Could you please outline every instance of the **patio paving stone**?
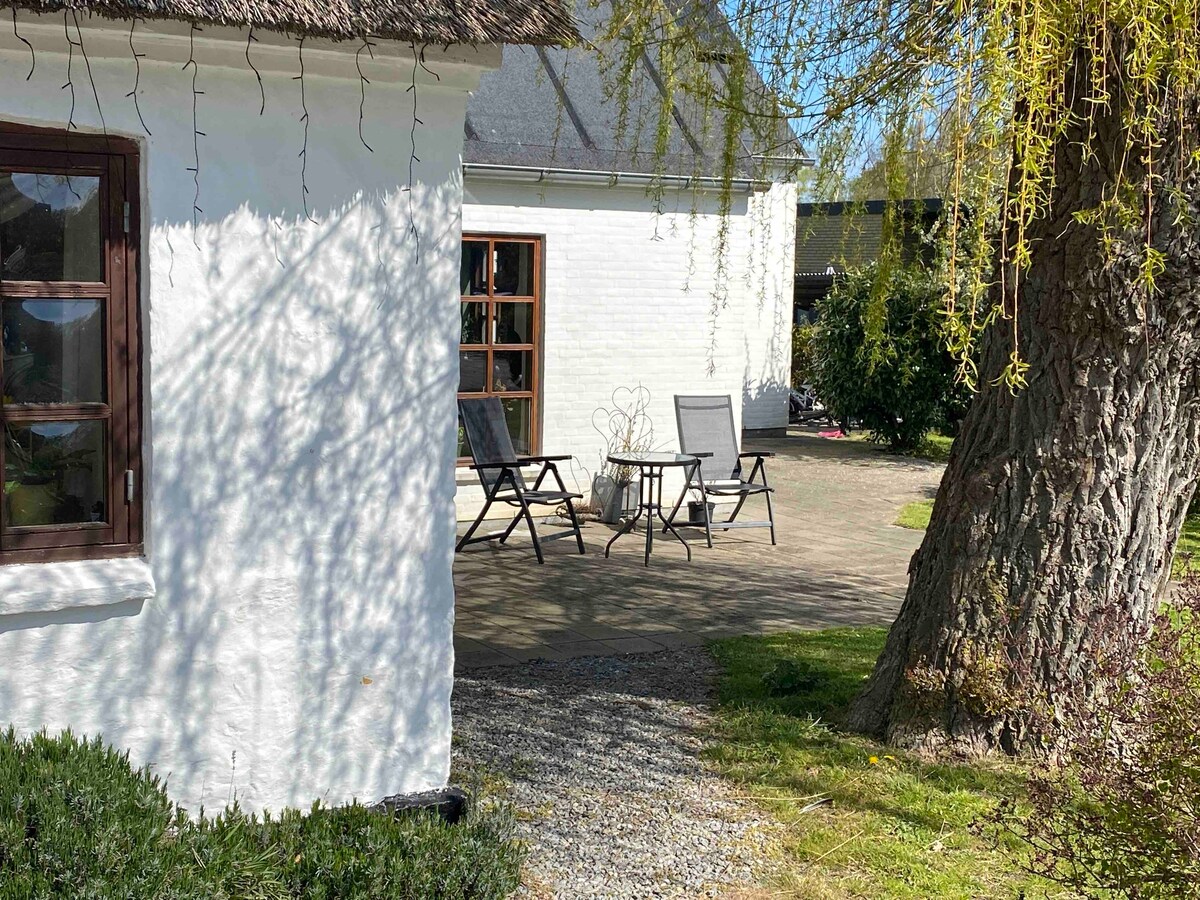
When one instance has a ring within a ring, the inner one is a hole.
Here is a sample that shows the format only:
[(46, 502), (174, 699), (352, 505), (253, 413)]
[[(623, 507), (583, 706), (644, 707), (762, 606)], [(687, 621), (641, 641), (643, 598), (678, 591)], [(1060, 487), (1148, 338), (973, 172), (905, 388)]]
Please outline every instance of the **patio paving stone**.
[(643, 637), (620, 638), (602, 642), (613, 652), (618, 654), (652, 652), (663, 650), (665, 646)]
[[(821, 439), (812, 432), (794, 428), (786, 438), (755, 441), (752, 447), (777, 453), (767, 464), (775, 500), (778, 546), (771, 547), (766, 529), (714, 533), (714, 548), (706, 548), (702, 531), (685, 531), (694, 555), (691, 564), (676, 541), (656, 538), (649, 568), (643, 565), (643, 541), (631, 536), (616, 543), (608, 560), (602, 554), (613, 527), (593, 522), (583, 526), (587, 555), (579, 556), (569, 540), (544, 544), (546, 564), (538, 567), (528, 537), (520, 528), (506, 546), (478, 545), (456, 555), (454, 573), (457, 601), (456, 636), (472, 643), (458, 643), (458, 670), (537, 658), (556, 659), (595, 655), (597, 642), (613, 653), (645, 652), (694, 645), (716, 636), (772, 633), (807, 628), (891, 622), (907, 587), (907, 564), (924, 533), (892, 525), (899, 508), (909, 501), (933, 497), (943, 470), (939, 464), (893, 456), (861, 442)], [(759, 512), (751, 499), (744, 514), (759, 519)]]

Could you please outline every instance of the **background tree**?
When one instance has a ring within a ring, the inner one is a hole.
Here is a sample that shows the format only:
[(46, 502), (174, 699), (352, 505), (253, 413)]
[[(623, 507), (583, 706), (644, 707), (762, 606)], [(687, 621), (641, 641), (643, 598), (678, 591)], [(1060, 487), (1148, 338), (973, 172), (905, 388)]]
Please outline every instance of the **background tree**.
[[(1200, 312), (1200, 0), (731, 0), (722, 6), (649, 0), (614, 0), (609, 49), (617, 78), (646, 53), (657, 56), (666, 81), (703, 107), (725, 138), (721, 169), (732, 174), (750, 133), (765, 133), (764, 123), (787, 117), (823, 158), (817, 191), (837, 192), (840, 173), (853, 172), (878, 146), (890, 198), (906, 195), (901, 155), (916, 122), (948, 149), (950, 291), (945, 300), (946, 342), (979, 390), (952, 453), (924, 542), (913, 560), (908, 593), (875, 672), (851, 712), (851, 725), (911, 746), (1014, 751), (1041, 743), (1030, 709), (1054, 710), (1068, 694), (1105, 688), (1096, 660), (1113, 631), (1141, 633), (1165, 594), (1173, 547), (1196, 484), (1200, 427), (1197, 359)], [(724, 39), (727, 47), (715, 74), (710, 46)], [(979, 344), (979, 370), (969, 362)]]
[[(838, 279), (830, 293), (817, 303), (818, 321), (812, 341), (813, 381), (818, 395), (839, 422), (854, 422), (898, 452), (916, 449), (931, 429), (956, 430), (966, 388), (955, 379), (955, 364), (941, 337), (940, 303), (945, 288), (942, 273), (919, 264), (885, 269), (874, 263)], [(868, 314), (877, 295), (883, 293), (887, 315), (871, 329)]]

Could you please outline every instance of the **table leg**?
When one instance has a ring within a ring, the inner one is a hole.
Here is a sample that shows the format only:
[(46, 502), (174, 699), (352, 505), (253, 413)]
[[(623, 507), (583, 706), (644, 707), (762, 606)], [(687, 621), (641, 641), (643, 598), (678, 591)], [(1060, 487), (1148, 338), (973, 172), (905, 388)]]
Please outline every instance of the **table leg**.
[[(653, 522), (654, 502), (654, 484), (655, 476), (653, 467), (641, 468), (642, 479), (641, 484), (641, 495), (640, 502), (646, 512), (646, 528), (645, 563), (648, 567), (652, 550), (653, 534), (655, 527)], [(659, 475), (660, 485), (662, 472), (660, 469)]]
[(613, 543), (620, 537), (628, 533), (635, 528), (637, 523), (642, 518), (643, 509), (641, 502), (641, 497), (634, 516), (606, 543), (604, 557), (609, 558), (609, 551)]
[(664, 524), (664, 532), (668, 531), (684, 546), (687, 553), (687, 558), (690, 563), (692, 556), (690, 546), (669, 520), (664, 517), (660, 507), (658, 511), (658, 516)]

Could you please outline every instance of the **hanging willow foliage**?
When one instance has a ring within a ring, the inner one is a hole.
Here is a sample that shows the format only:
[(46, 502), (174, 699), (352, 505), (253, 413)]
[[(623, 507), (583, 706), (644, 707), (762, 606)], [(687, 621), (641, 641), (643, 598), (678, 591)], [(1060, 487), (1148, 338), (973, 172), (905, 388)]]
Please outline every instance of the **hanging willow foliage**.
[[(608, 70), (616, 100), (627, 104), (626, 82), (642, 54), (652, 54), (668, 85), (714, 111), (722, 133), (720, 167), (727, 184), (744, 160), (744, 134), (767, 135), (770, 122), (788, 121), (820, 162), (812, 189), (817, 199), (844, 199), (850, 190), (845, 176), (871, 161), (883, 166), (888, 200), (907, 197), (915, 174), (935, 174), (950, 211), (945, 233), (950, 290), (946, 300), (946, 339), (972, 381), (971, 352), (983, 327), (1001, 316), (1014, 321), (1021, 279), (1035, 249), (1029, 235), (1031, 223), (1050, 214), (1057, 147), (1071, 135), (1088, 134), (1084, 154), (1112, 154), (1111, 183), (1098, 207), (1068, 211), (1077, 223), (1094, 227), (1103, 242), (1143, 235), (1138, 281), (1151, 292), (1165, 261), (1151, 243), (1150, 224), (1165, 191), (1184, 180), (1181, 171), (1164, 184), (1160, 151), (1171, 135), (1195, 127), (1192, 114), (1200, 85), (1200, 0), (854, 0), (730, 0), (717, 6), (698, 0), (611, 0), (614, 12), (603, 38), (618, 59)], [(1123, 147), (1101, 147), (1095, 122), (1120, 117)], [(1016, 350), (1000, 378), (1014, 389), (1023, 383), (1024, 366)], [(722, 78), (712, 74), (713, 47), (722, 49)], [(661, 110), (660, 132), (670, 128), (670, 110)], [(1180, 164), (1194, 168), (1200, 161), (1194, 154)]]

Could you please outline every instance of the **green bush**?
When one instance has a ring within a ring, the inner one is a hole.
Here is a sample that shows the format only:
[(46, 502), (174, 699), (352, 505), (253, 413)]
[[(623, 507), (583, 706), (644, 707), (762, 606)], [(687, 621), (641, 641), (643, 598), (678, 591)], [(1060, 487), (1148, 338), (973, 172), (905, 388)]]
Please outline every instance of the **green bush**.
[(524, 849), (513, 837), (513, 817), (505, 810), (474, 811), (465, 822), (450, 827), (428, 813), (394, 819), (357, 804), (332, 809), (316, 804), (305, 814), (293, 809), (261, 817), (242, 811), (235, 803), (217, 817), (190, 817), (168, 799), (163, 782), (147, 769), (133, 770), (126, 757), (96, 740), (80, 740), (68, 732), (54, 738), (43, 734), (19, 740), (12, 730), (0, 734), (0, 898), (230, 898), (345, 900), (444, 898), (451, 900), (496, 900), (510, 895), (519, 885)]
[(911, 450), (934, 427), (954, 433), (966, 407), (969, 390), (955, 380), (956, 366), (944, 343), (941, 318), (944, 285), (936, 275), (922, 269), (883, 269), (873, 264), (842, 279), (818, 305), (819, 323), (812, 345), (817, 393), (840, 421), (856, 420), (875, 437), (898, 450)]
[(814, 338), (816, 331), (816, 326), (809, 324), (793, 326), (792, 337), (792, 352), (791, 383), (792, 387), (798, 389), (804, 385), (813, 384), (815, 373), (813, 354), (814, 350)]

